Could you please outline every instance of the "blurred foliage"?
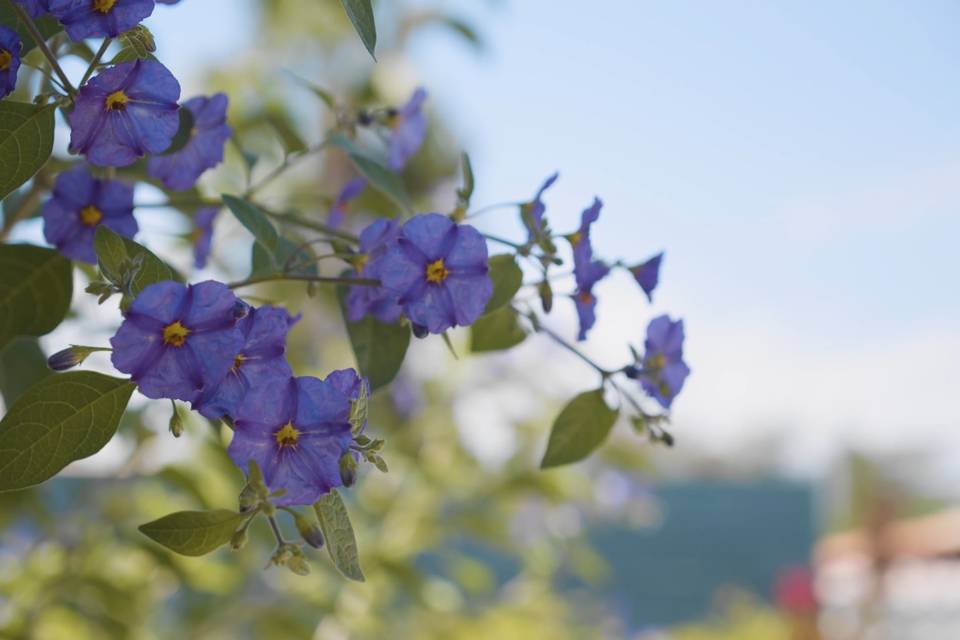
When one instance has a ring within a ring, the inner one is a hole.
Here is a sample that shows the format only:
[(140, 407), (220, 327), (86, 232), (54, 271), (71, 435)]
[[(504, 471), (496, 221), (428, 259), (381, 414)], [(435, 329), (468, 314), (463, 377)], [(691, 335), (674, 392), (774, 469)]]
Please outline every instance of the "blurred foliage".
[[(455, 638), (618, 638), (623, 632), (602, 605), (584, 592), (561, 593), (554, 587), (560, 574), (594, 585), (609, 570), (576, 531), (550, 525), (575, 507), (580, 518), (598, 518), (589, 474), (605, 464), (631, 470), (644, 464), (637, 448), (610, 447), (604, 455), (578, 468), (546, 473), (537, 469), (553, 407), (545, 405), (543, 419), (517, 424), (512, 452), (497, 465), (482, 461), (461, 442), (452, 400), (462, 395), (455, 363), (438, 339), (436, 345), (414, 344), (412, 350), (436, 347), (427, 372), (410, 363), (393, 384), (372, 397), (370, 433), (385, 438), (389, 475), (365, 465), (358, 486), (344, 494), (357, 534), (366, 583), (351, 583), (335, 572), (324, 551), (310, 551), (311, 576), (302, 577), (265, 565), (274, 541), (264, 520), (252, 525), (248, 545), (239, 553), (225, 548), (201, 559), (172, 555), (140, 534), (136, 526), (179, 509), (235, 508), (243, 476), (224, 453), (230, 431), (190, 414), (183, 437), (175, 441), (167, 431), (169, 403), (135, 404), (125, 415), (112, 449), (123, 462), (113, 469), (83, 466), (84, 474), (58, 478), (36, 488), (0, 496), (0, 637), (21, 639), (182, 638)], [(239, 145), (229, 147), (227, 163), (204, 185), (211, 194), (241, 181), (244, 172), (265, 176), (290, 152), (317, 141), (338, 116), (281, 68), (330, 90), (342, 105), (399, 105), (413, 89), (415, 77), (402, 52), (418, 29), (440, 27), (460, 35), (467, 47), (478, 47), (482, 39), (458, 16), (382, 2), (376, 68), (358, 41), (338, 1), (264, 0), (258, 4), (261, 39), (231, 65), (210, 71), (207, 91), (227, 90)], [(294, 309), (311, 308), (290, 335), (289, 356), (298, 374), (324, 376), (332, 369), (354, 365), (333, 292), (287, 283), (249, 289), (250, 300), (282, 302)], [(262, 200), (275, 209), (323, 222), (333, 194), (353, 173), (342, 151), (333, 151), (305, 160), (262, 192)], [(430, 202), (437, 185), (448, 185), (453, 206), (461, 150), (439, 115), (433, 112), (428, 142), (405, 171), (404, 180), (418, 206)], [(46, 374), (36, 341), (17, 341), (0, 354), (0, 387), (7, 404), (33, 379)], [(249, 241), (221, 215), (215, 267), (242, 277), (249, 268)], [(368, 188), (346, 223), (354, 229), (371, 215), (392, 215), (393, 205)], [(295, 241), (311, 240), (298, 229), (282, 228), (283, 235)], [(196, 195), (185, 194), (180, 213), (190, 215)], [(297, 533), (286, 513), (279, 518), (290, 540)], [(13, 375), (9, 362), (29, 363)], [(185, 251), (188, 239), (174, 238)]]
[(708, 621), (676, 628), (669, 635), (670, 640), (790, 640), (792, 628), (787, 620), (779, 613), (762, 605), (749, 596), (737, 593), (728, 596), (727, 600), (720, 613)]

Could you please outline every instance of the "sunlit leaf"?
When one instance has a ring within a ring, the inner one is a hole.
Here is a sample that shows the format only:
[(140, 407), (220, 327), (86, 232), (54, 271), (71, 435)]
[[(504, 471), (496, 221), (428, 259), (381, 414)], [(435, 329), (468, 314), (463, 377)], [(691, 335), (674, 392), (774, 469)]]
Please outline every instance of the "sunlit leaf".
[(548, 468), (576, 462), (586, 457), (605, 440), (617, 418), (618, 412), (608, 407), (603, 396), (603, 388), (597, 390), (581, 393), (568, 403), (554, 422), (546, 451), (541, 463), (541, 468)]
[(68, 464), (96, 453), (113, 437), (135, 386), (130, 380), (115, 378), (92, 372), (71, 372), (48, 376), (25, 392), (14, 404), (0, 423), (0, 491), (19, 489), (34, 485), (53, 477)]
[(526, 337), (528, 333), (519, 325), (517, 312), (511, 307), (504, 307), (481, 317), (471, 326), (471, 351), (476, 352), (484, 352), (508, 349), (522, 342)]
[(489, 313), (498, 309), (509, 303), (521, 286), (523, 274), (513, 255), (507, 254), (492, 256), (489, 260), (489, 269), (488, 274), (493, 284), (493, 293), (486, 306), (485, 313)]
[(234, 533), (249, 515), (223, 509), (208, 511), (184, 511), (176, 512), (140, 526), (139, 530), (154, 541), (179, 554), (189, 556), (202, 556), (229, 542)]
[(332, 489), (313, 505), (323, 534), (328, 552), (336, 568), (347, 578), (361, 582), (365, 580), (359, 561), (359, 554), (353, 529), (344, 503), (335, 489)]
[(104, 225), (99, 225), (96, 231), (94, 244), (100, 269), (104, 277), (118, 287), (122, 287), (130, 269), (137, 269), (136, 274), (131, 280), (129, 290), (130, 295), (125, 294), (121, 302), (121, 309), (126, 310), (138, 293), (151, 284), (168, 280), (182, 281), (183, 277), (165, 262), (141, 245), (116, 233)]

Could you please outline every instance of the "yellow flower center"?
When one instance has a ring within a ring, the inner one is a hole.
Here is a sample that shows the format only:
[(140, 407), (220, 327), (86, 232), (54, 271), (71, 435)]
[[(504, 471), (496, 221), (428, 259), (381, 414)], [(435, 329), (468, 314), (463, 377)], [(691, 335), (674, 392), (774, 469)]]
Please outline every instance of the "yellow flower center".
[(444, 262), (441, 258), (427, 265), (426, 272), (426, 278), (428, 282), (440, 284), (449, 276), (449, 271), (445, 266)]
[(8, 70), (11, 65), (12, 61), (12, 56), (10, 52), (5, 49), (0, 48), (0, 71), (4, 71)]
[(578, 231), (568, 236), (567, 237), (571, 245), (575, 247), (582, 241), (582, 233)]
[(248, 358), (241, 353), (235, 356), (231, 371), (236, 372), (239, 370), (242, 365)]
[(108, 13), (114, 6), (118, 0), (93, 0), (92, 5), (93, 10), (97, 11), (103, 14)]
[(582, 303), (587, 304), (592, 303), (593, 299), (592, 294), (588, 291), (583, 291), (579, 293), (578, 292), (577, 296)]
[(657, 354), (648, 361), (649, 368), (656, 369), (661, 369), (665, 367), (667, 363), (666, 355), (662, 354)]
[(352, 262), (355, 268), (358, 273), (362, 272), (365, 267), (369, 261), (369, 255), (365, 253), (361, 254), (358, 254), (352, 257)]
[(121, 90), (118, 90), (107, 96), (105, 104), (108, 111), (117, 111), (125, 109), (126, 105), (129, 101), (129, 97)]
[(80, 220), (84, 225), (92, 227), (97, 225), (101, 220), (103, 216), (102, 212), (94, 205), (90, 205), (80, 210)]
[(176, 321), (163, 328), (163, 339), (164, 343), (176, 347), (182, 347), (191, 331), (179, 321)]
[(300, 432), (293, 426), (291, 422), (288, 422), (274, 434), (277, 445), (282, 448), (285, 447), (297, 447)]

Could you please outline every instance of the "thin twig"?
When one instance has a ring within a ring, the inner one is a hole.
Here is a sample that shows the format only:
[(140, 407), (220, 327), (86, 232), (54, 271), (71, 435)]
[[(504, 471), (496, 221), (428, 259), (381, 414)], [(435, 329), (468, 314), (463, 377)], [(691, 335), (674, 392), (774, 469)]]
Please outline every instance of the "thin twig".
[(289, 274), (274, 274), (266, 276), (253, 277), (240, 281), (228, 284), (227, 286), (232, 289), (243, 287), (265, 282), (278, 281), (297, 281), (353, 285), (377, 287), (381, 285), (380, 279), (340, 277), (335, 277)]
[(44, 38), (29, 15), (21, 6), (16, 3), (11, 3), (12, 9), (16, 12), (37, 46), (48, 60), (56, 73), (68, 94), (71, 98), (75, 96), (77, 91), (73, 86), (60, 65), (56, 57), (49, 48)]
[(99, 64), (103, 56), (104, 56), (112, 41), (112, 38), (108, 37), (103, 40), (100, 48), (95, 55), (93, 59), (85, 72), (80, 84), (81, 88), (85, 84)]

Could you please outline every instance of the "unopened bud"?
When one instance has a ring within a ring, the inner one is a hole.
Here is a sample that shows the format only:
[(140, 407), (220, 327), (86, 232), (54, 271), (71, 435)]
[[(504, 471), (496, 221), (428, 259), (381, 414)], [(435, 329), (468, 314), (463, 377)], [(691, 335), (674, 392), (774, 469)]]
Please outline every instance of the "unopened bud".
[(50, 369), (57, 371), (65, 371), (82, 364), (91, 353), (98, 351), (110, 351), (105, 348), (90, 347), (71, 345), (71, 347), (58, 352), (49, 357), (47, 363)]
[(633, 365), (629, 365), (624, 367), (622, 371), (628, 378), (633, 379), (637, 379), (640, 375), (640, 369)]
[(173, 407), (173, 412), (169, 421), (169, 431), (175, 438), (179, 438), (183, 434), (184, 428), (183, 421), (175, 404)]
[(324, 537), (319, 527), (315, 521), (298, 513), (294, 512), (294, 516), (295, 524), (300, 535), (304, 541), (312, 547), (319, 549), (324, 545)]
[(356, 476), (357, 464), (351, 452), (347, 452), (342, 455), (339, 461), (339, 471), (342, 483), (346, 487), (352, 487), (356, 480)]
[(237, 550), (241, 549), (246, 543), (248, 539), (247, 528), (245, 525), (244, 527), (234, 532), (230, 540), (231, 549)]
[(286, 561), (285, 566), (292, 572), (300, 576), (306, 576), (310, 574), (310, 568), (309, 564), (301, 553), (299, 555), (295, 555)]
[(425, 338), (430, 334), (427, 327), (415, 323), (411, 323), (413, 333), (415, 337), (420, 339)]
[(553, 300), (553, 291), (549, 281), (545, 279), (538, 286), (538, 291), (544, 313), (548, 314), (552, 310)]

